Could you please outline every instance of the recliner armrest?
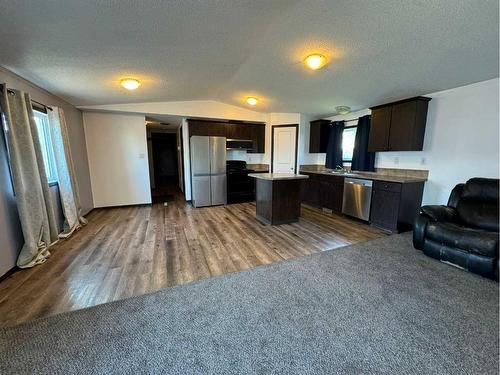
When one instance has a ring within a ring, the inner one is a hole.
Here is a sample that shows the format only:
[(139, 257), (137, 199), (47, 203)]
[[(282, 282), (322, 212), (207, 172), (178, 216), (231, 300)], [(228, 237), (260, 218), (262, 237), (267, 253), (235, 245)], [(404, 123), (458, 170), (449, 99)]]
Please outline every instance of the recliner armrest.
[(414, 224), (413, 233), (413, 244), (416, 249), (423, 250), (423, 249), (425, 234), (426, 229), (427, 225), (431, 220), (428, 216), (421, 213), (416, 217)]
[(451, 207), (440, 205), (427, 205), (429, 206), (424, 206), (420, 208), (420, 212), (428, 217), (433, 221), (442, 222), (457, 222), (458, 218), (458, 215), (455, 209)]

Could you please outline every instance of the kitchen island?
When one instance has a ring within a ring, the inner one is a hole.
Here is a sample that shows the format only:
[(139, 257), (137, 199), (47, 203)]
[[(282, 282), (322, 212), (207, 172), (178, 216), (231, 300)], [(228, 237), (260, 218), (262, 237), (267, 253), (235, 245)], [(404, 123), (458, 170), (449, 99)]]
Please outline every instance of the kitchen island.
[(302, 180), (309, 178), (307, 175), (284, 173), (256, 173), (248, 175), (256, 179), (256, 218), (263, 223), (273, 225), (284, 224), (298, 221), (300, 214)]

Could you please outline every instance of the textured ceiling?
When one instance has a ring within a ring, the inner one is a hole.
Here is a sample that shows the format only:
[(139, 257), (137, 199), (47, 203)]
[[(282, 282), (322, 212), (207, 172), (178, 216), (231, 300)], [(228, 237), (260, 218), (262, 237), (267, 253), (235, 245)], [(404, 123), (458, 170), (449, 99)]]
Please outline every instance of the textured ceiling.
[[(376, 1), (320, 0), (204, 0), (153, 1), (149, 0), (56, 0), (46, 1), (0, 0), (0, 64), (29, 80), (76, 105), (211, 99), (243, 106), (245, 96), (252, 94), (262, 99), (256, 110), (268, 112), (301, 112), (319, 115), (332, 114), (336, 105), (347, 105), (357, 109), (395, 99), (442, 90), (496, 77), (498, 73), (498, 0), (382, 0)], [(326, 69), (314, 72), (306, 70), (301, 62), (306, 55), (317, 51), (329, 56), (330, 62)], [(144, 82), (136, 92), (127, 92), (117, 85), (123, 76), (136, 76)]]

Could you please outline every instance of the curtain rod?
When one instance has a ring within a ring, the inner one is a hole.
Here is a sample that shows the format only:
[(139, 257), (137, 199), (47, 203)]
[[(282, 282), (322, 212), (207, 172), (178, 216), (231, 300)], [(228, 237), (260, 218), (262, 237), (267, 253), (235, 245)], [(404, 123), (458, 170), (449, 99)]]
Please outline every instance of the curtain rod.
[[(53, 108), (42, 103), (34, 100), (32, 99), (30, 99), (32, 103), (34, 103), (42, 107), (51, 111), (53, 111)], [(7, 88), (7, 92), (13, 95), (17, 94), (14, 92), (16, 91)]]
[(39, 102), (32, 99), (31, 98), (31, 102), (39, 105), (45, 108), (46, 109), (50, 109), (48, 110), (53, 111), (52, 107), (51, 107)]
[[(340, 121), (349, 122), (357, 121), (360, 119), (358, 118), (353, 118), (355, 119), (346, 120), (342, 120)], [(371, 115), (367, 115), (370, 116), (371, 118)], [(361, 117), (363, 117), (362, 115)]]

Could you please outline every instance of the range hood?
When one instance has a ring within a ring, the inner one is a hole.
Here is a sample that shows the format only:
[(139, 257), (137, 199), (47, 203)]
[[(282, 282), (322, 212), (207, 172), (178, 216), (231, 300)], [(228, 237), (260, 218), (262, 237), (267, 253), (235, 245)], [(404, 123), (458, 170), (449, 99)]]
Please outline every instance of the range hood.
[(229, 150), (253, 150), (254, 148), (254, 144), (253, 140), (233, 139), (227, 139), (226, 142), (226, 149)]

